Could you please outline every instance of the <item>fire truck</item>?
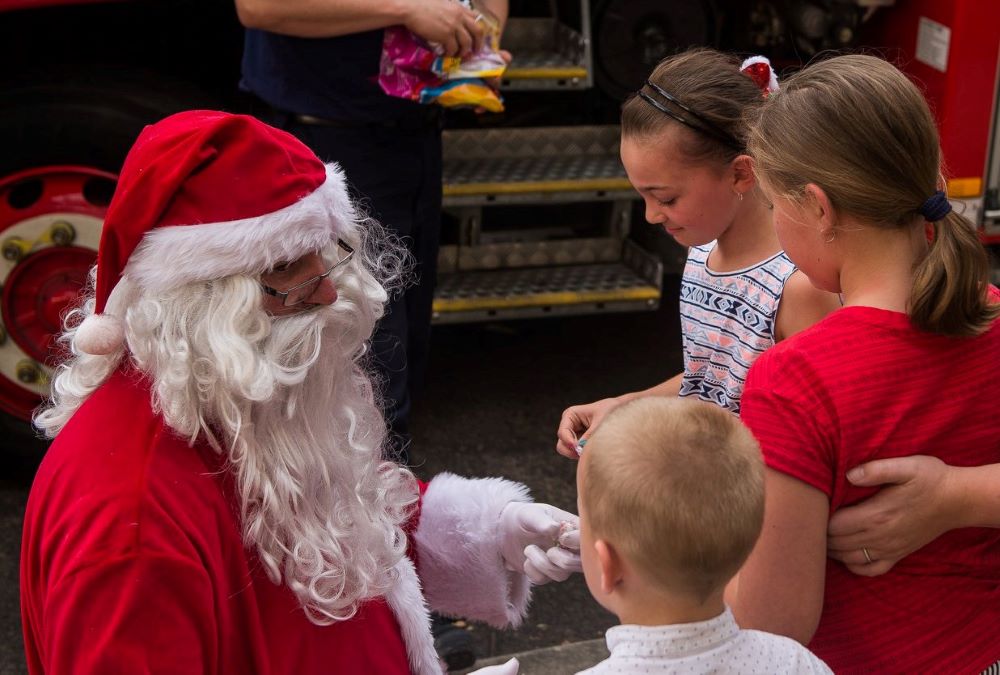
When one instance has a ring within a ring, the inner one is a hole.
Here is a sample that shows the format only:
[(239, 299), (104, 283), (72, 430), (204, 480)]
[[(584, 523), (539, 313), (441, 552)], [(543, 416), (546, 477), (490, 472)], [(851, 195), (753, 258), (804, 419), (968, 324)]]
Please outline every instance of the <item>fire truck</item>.
[[(511, 15), (502, 43), (515, 57), (501, 84), (507, 110), (500, 115), (449, 114), (445, 132), (444, 217), (434, 318), (438, 324), (657, 308), (664, 269), (677, 271), (685, 253), (645, 222), (618, 159), (617, 107), (661, 58), (693, 44), (769, 55), (778, 68), (796, 67), (827, 50), (869, 48), (896, 62), (923, 85), (939, 119), (949, 178), (948, 189), (990, 244), (1000, 244), (1000, 153), (997, 149), (997, 72), (1000, 43), (1000, 4), (994, 0), (551, 0), (545, 3), (511, 0)], [(237, 89), (243, 35), (230, 0), (0, 0), (0, 207), (0, 424), (12, 439), (30, 437), (29, 414), (49, 389), (56, 335), (65, 309), (74, 302), (96, 257), (102, 222), (124, 155), (143, 126), (175, 111), (200, 107), (252, 112), (251, 102)]]

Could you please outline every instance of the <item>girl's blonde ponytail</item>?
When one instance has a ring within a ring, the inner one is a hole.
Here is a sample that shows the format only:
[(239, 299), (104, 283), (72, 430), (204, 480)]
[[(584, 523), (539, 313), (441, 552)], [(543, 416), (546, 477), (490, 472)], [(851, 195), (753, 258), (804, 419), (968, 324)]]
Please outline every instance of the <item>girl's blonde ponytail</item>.
[(927, 254), (915, 269), (910, 304), (910, 316), (915, 325), (925, 330), (949, 335), (968, 336), (980, 334), (1000, 315), (1000, 305), (990, 302), (988, 296), (989, 261), (971, 223), (952, 211), (943, 220), (933, 223), (933, 237)]

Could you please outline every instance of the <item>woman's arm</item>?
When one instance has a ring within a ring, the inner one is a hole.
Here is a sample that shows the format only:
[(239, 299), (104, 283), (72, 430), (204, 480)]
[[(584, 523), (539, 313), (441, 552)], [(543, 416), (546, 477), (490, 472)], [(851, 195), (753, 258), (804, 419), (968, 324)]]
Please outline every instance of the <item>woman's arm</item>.
[[(239, 20), (246, 27), (295, 37), (316, 38), (334, 37), (387, 27), (393, 25), (403, 25), (414, 33), (431, 42), (441, 44), (448, 56), (472, 51), (480, 45), (483, 38), (483, 29), (476, 21), (476, 14), (453, 0), (234, 0)], [(502, 0), (491, 0), (490, 9), (494, 8), (506, 15)]]
[(947, 531), (963, 527), (1000, 527), (1000, 463), (978, 467), (952, 467), (933, 457), (920, 455), (871, 461), (848, 471), (847, 478), (857, 486), (883, 486), (876, 495), (856, 505), (838, 510), (829, 521), (828, 546), (830, 556), (845, 563), (849, 570), (859, 575), (876, 576), (889, 571), (898, 561), (929, 543)]
[(765, 515), (761, 535), (749, 558), (727, 590), (726, 599), (741, 627), (761, 630), (788, 636), (805, 645), (810, 641), (818, 625), (823, 606), (826, 565), (826, 530), (829, 511), (828, 498), (823, 492), (781, 472), (768, 468), (765, 475)]

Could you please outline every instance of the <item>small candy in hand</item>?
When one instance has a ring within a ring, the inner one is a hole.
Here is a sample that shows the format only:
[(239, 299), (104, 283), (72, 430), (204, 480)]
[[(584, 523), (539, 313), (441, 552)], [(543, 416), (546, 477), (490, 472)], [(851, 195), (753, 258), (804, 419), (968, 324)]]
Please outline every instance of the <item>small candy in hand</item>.
[(560, 547), (575, 551), (579, 551), (579, 533), (578, 524), (568, 521), (561, 521), (557, 542)]

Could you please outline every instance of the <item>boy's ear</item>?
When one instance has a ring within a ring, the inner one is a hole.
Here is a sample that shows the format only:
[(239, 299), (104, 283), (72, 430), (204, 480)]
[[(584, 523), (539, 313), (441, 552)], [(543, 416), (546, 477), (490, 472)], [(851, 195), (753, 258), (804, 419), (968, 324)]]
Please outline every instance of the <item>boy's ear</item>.
[(594, 544), (601, 572), (600, 586), (603, 593), (611, 595), (622, 580), (624, 575), (623, 561), (618, 553), (610, 543), (602, 539), (597, 539)]
[(755, 187), (757, 183), (752, 159), (749, 155), (741, 154), (732, 160), (733, 176), (733, 188), (740, 193), (746, 193)]

